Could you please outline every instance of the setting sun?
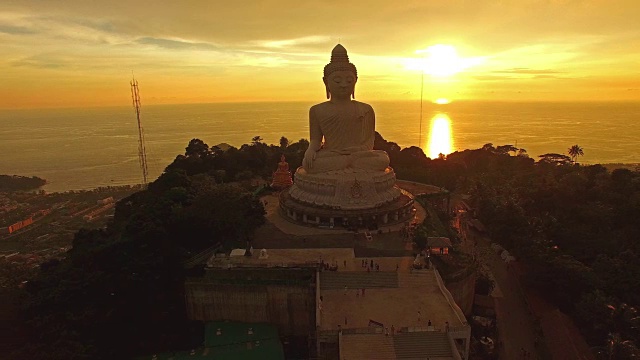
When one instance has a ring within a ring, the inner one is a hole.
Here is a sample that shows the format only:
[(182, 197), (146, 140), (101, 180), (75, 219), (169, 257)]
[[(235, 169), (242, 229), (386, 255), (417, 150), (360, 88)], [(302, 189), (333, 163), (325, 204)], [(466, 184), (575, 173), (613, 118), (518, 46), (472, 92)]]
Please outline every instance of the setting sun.
[(456, 74), (472, 66), (482, 63), (484, 58), (460, 58), (455, 47), (451, 45), (438, 44), (429, 47), (426, 49), (416, 51), (417, 54), (426, 54), (425, 58), (418, 60), (414, 63), (408, 64), (408, 68), (423, 70), (425, 73), (435, 77), (448, 77)]
[(426, 52), (430, 55), (426, 59), (424, 65), (425, 72), (433, 76), (440, 77), (444, 77), (456, 74), (462, 70), (461, 60), (458, 56), (455, 47), (448, 45), (435, 45), (427, 48)]

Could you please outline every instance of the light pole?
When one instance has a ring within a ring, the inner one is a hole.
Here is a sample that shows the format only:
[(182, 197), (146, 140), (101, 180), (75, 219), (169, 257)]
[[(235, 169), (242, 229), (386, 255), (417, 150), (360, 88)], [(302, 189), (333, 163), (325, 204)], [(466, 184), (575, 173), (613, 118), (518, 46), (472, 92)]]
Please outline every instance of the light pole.
[(418, 147), (421, 148), (422, 123), (423, 119), (423, 99), (424, 79), (424, 68), (422, 68), (421, 71), (421, 87), (420, 108), (420, 115), (419, 136), (419, 140)]
[(420, 111), (419, 134), (419, 140), (418, 147), (422, 149), (422, 139), (421, 141), (422, 133), (423, 111), (423, 104), (424, 82), (424, 76), (426, 64), (426, 60), (424, 54), (428, 52), (428, 49), (416, 50), (416, 54), (422, 54), (422, 59), (420, 68), (421, 74), (421, 82), (420, 105)]

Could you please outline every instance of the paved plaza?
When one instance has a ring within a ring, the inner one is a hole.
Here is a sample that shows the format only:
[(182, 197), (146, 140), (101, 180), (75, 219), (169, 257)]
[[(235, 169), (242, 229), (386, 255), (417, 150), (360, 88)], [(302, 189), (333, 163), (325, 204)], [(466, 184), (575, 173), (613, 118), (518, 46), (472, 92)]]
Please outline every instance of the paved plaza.
[[(465, 319), (455, 304), (450, 303), (438, 284), (435, 272), (431, 269), (413, 270), (414, 254), (413, 244), (402, 236), (408, 222), (402, 222), (381, 227), (366, 237), (363, 229), (356, 233), (341, 228), (327, 229), (293, 223), (280, 212), (278, 193), (263, 196), (261, 200), (265, 206), (267, 222), (256, 233), (253, 242), (254, 256), (229, 260), (240, 266), (274, 266), (321, 263), (327, 267), (319, 273), (316, 317), (319, 331), (335, 334), (339, 329), (344, 331), (340, 345), (340, 353), (348, 355), (350, 359), (382, 359), (413, 355), (428, 354), (435, 359), (452, 359), (451, 347), (444, 328), (459, 328), (465, 324)], [(397, 181), (400, 187), (414, 194), (441, 192), (441, 188), (409, 182)], [(413, 221), (421, 223), (428, 215), (424, 208), (416, 201)], [(269, 258), (260, 259), (258, 255), (265, 248)]]
[[(411, 273), (404, 271), (394, 273), (397, 277), (396, 287), (391, 284), (386, 287), (374, 287), (363, 281), (360, 288), (355, 288), (352, 282), (340, 289), (324, 289), (321, 282), (322, 310), (320, 314), (320, 330), (331, 330), (353, 328), (367, 328), (370, 320), (381, 323), (386, 327), (415, 327), (427, 330), (429, 319), (434, 330), (443, 330), (447, 321), (451, 327), (463, 325), (443, 295), (436, 281), (433, 271), (429, 270), (421, 270)], [(349, 272), (344, 272), (345, 277), (349, 279)], [(369, 276), (376, 277), (377, 273), (370, 273)]]

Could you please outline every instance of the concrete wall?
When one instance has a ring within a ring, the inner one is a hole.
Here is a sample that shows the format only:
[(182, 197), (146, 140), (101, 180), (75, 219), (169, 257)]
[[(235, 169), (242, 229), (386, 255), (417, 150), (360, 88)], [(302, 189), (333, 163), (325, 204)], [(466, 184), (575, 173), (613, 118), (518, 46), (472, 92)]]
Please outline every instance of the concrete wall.
[(446, 287), (452, 295), (456, 303), (467, 317), (471, 314), (473, 305), (475, 288), (476, 276), (477, 278), (476, 272), (473, 272), (465, 278), (457, 281), (449, 282), (445, 284)]
[[(301, 283), (277, 284), (288, 279), (256, 279), (257, 274), (242, 270), (242, 275), (232, 270), (223, 270), (213, 278), (190, 279), (185, 284), (185, 293), (188, 318), (205, 321), (226, 320), (249, 322), (266, 322), (276, 325), (281, 335), (288, 336), (307, 336), (316, 328), (315, 317), (315, 282)], [(226, 271), (229, 275), (229, 280), (234, 283), (225, 283), (224, 276)], [(245, 277), (245, 281), (239, 281), (238, 276)], [(286, 272), (279, 275), (285, 276)]]

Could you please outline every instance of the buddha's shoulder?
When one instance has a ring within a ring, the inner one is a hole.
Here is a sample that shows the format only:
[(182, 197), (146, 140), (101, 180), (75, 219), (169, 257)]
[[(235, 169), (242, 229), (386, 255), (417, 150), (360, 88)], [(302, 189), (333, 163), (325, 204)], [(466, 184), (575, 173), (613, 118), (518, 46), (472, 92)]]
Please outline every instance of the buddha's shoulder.
[(361, 102), (353, 100), (353, 103), (355, 103), (360, 112), (365, 112), (363, 113), (369, 112), (373, 112), (373, 110), (372, 106), (366, 103)]
[(331, 103), (328, 101), (325, 102), (316, 104), (312, 106), (311, 105), (310, 111), (312, 112), (316, 112), (329, 111), (327, 110), (331, 109)]
[[(310, 109), (310, 112), (321, 113), (332, 113), (336, 111), (335, 107), (333, 105), (330, 101), (326, 101), (318, 104), (313, 105)], [(354, 103), (360, 112), (373, 112), (373, 108), (369, 104), (353, 100), (352, 102)]]

